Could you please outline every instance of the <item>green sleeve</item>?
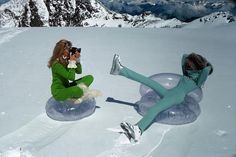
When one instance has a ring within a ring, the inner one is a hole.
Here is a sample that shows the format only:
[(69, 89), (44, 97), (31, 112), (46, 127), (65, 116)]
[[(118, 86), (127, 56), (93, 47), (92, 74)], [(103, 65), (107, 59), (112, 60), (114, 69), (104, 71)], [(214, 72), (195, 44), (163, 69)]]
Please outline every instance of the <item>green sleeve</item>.
[(208, 66), (204, 68), (201, 73), (197, 81), (197, 85), (200, 87), (204, 84), (208, 76), (211, 69), (211, 68), (212, 67)]
[(75, 70), (75, 71), (77, 74), (81, 74), (82, 72), (82, 67), (80, 63), (76, 63), (77, 67)]
[(57, 74), (68, 80), (74, 81), (75, 79), (75, 69), (71, 69), (73, 68), (69, 69), (65, 68), (62, 64), (58, 63), (54, 63), (52, 67), (52, 71)]

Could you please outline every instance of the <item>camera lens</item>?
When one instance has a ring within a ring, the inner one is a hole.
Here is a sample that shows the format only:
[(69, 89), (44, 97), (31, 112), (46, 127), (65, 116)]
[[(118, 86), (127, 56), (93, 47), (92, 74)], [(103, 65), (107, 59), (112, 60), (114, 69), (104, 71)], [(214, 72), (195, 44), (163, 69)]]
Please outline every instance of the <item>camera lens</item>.
[(78, 48), (77, 50), (80, 54), (81, 52), (81, 48)]

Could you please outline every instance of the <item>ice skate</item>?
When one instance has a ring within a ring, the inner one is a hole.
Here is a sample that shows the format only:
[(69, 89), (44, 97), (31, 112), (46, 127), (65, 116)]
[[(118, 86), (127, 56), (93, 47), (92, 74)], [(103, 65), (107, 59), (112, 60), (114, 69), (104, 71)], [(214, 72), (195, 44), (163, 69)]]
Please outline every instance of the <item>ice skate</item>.
[(125, 133), (124, 133), (130, 141), (130, 139), (132, 139), (136, 142), (138, 142), (140, 138), (142, 133), (141, 132), (141, 131), (137, 125), (133, 125), (126, 122), (122, 122), (120, 125), (122, 129), (123, 129)]
[(112, 67), (110, 73), (110, 74), (114, 75), (118, 75), (120, 72), (120, 71), (123, 67), (120, 62), (120, 58), (119, 55), (115, 54), (113, 58)]

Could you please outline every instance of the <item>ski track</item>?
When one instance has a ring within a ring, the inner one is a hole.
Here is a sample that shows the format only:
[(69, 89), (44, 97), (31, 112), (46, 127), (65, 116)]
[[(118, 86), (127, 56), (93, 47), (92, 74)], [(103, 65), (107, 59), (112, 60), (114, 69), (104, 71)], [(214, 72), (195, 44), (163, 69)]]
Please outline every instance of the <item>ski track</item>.
[(134, 143), (130, 143), (126, 136), (123, 133), (122, 135), (123, 130), (117, 127), (113, 128), (107, 128), (106, 130), (117, 133), (122, 133), (121, 134), (118, 139), (115, 140), (115, 143), (111, 149), (103, 152), (97, 155), (96, 157), (152, 157), (151, 155), (161, 144), (167, 132), (168, 133), (172, 128), (172, 126), (168, 125), (162, 125), (164, 126), (160, 126), (156, 133), (159, 134), (159, 138), (158, 143), (153, 146), (152, 149), (151, 149), (145, 153), (141, 154), (140, 156), (134, 155), (133, 154), (133, 153), (128, 151), (130, 147), (134, 147), (137, 145), (142, 144), (142, 142)]
[(12, 28), (8, 29), (0, 29), (0, 44), (2, 44), (6, 42), (8, 42), (13, 38), (19, 34), (27, 30), (28, 29), (19, 29), (15, 28)]
[(61, 136), (68, 130), (70, 129), (75, 122), (61, 122), (50, 119), (46, 114), (47, 113), (42, 113), (36, 117), (31, 121), (25, 125), (11, 133), (8, 134), (0, 138), (0, 154), (8, 151), (12, 149), (15, 149), (20, 148), (21, 150), (33, 152), (38, 151), (47, 145), (51, 143)]
[(147, 154), (142, 157), (153, 157), (151, 156), (152, 152), (153, 152), (159, 147), (162, 142), (164, 138), (165, 134), (171, 130), (171, 126), (170, 125), (167, 129), (163, 130), (163, 132), (161, 134), (161, 138), (159, 142), (147, 153), (145, 153)]

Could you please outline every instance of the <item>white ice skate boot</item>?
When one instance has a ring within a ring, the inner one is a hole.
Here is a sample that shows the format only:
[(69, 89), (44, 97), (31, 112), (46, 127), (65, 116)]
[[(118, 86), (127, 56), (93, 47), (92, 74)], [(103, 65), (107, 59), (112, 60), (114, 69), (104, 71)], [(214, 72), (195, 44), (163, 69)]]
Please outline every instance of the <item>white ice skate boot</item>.
[(125, 122), (122, 122), (120, 125), (123, 130), (124, 130), (125, 134), (126, 135), (128, 139), (132, 139), (136, 142), (138, 142), (140, 139), (142, 133), (140, 129), (137, 125), (133, 125), (129, 123)]
[(120, 62), (120, 58), (119, 55), (115, 54), (113, 58), (112, 67), (110, 73), (110, 74), (114, 75), (118, 75), (120, 72), (120, 71), (123, 67)]

